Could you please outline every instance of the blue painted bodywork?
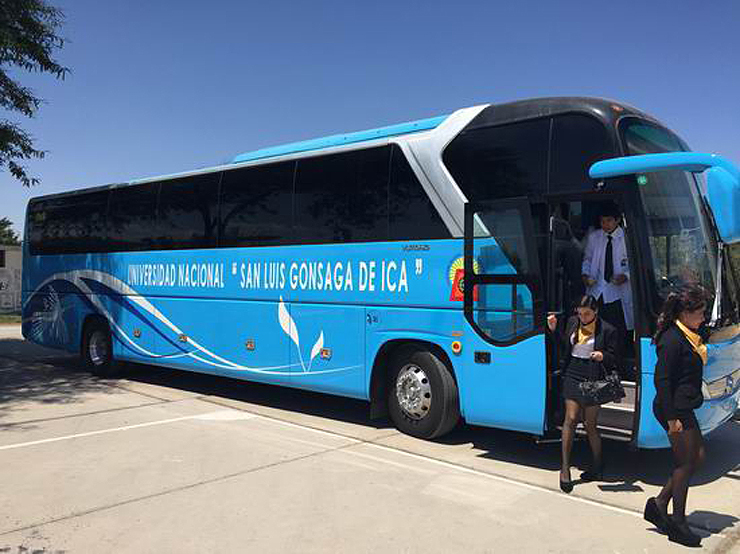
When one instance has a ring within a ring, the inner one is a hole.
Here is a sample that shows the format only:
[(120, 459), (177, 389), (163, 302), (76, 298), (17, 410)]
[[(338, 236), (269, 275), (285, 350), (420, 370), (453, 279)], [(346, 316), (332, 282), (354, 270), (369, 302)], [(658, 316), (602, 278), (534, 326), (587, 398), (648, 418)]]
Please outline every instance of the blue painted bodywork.
[[(653, 415), (652, 407), (655, 396), (654, 371), (657, 360), (656, 349), (649, 339), (643, 338), (641, 342), (642, 370), (641, 408), (637, 446), (644, 448), (661, 448), (669, 446), (667, 435)], [(708, 434), (732, 418), (740, 406), (740, 382), (735, 382), (725, 395), (714, 399), (705, 399), (703, 405), (695, 412), (703, 434)], [(707, 383), (724, 378), (740, 367), (740, 333), (732, 339), (708, 345), (708, 361), (704, 369), (703, 379)]]
[(740, 241), (740, 180), (734, 177), (724, 167), (712, 167), (706, 173), (708, 196), (709, 203), (712, 209), (719, 234), (723, 241), (728, 244)]
[[(544, 432), (547, 389), (544, 336), (534, 328), (532, 298), (528, 288), (520, 284), (479, 284), (473, 317), (485, 335), (507, 345), (496, 346), (480, 337), (464, 318), (461, 300), (452, 298), (455, 273), (463, 267), (462, 239), (404, 242), (98, 254), (31, 256), (24, 250), (23, 287), (23, 333), (26, 338), (43, 345), (79, 352), (84, 318), (100, 314), (110, 322), (116, 358), (318, 391), (369, 400), (373, 366), (379, 351), (390, 341), (422, 341), (441, 348), (450, 360), (459, 389), (461, 412), (469, 423), (539, 434)], [(637, 446), (651, 448), (667, 445), (665, 434), (652, 416), (654, 349), (645, 339), (642, 344), (642, 404)], [(740, 337), (712, 345), (704, 379), (712, 380), (724, 377), (740, 366)], [(503, 275), (516, 273), (494, 238), (484, 237), (476, 240), (474, 254), (479, 273)], [(725, 397), (707, 401), (697, 414), (703, 430), (709, 432), (734, 415), (740, 393), (737, 387)], [(475, 363), (475, 352), (491, 353), (491, 364)], [(451, 348), (453, 341), (461, 341), (463, 350), (456, 355)]]
[(708, 198), (721, 239), (727, 244), (740, 241), (740, 170), (728, 160), (714, 154), (687, 152), (677, 152), (623, 157), (600, 161), (592, 165), (589, 172), (590, 176), (598, 179), (638, 173), (643, 173), (668, 170), (679, 170), (697, 173), (706, 171)]
[(398, 124), (374, 129), (336, 135), (272, 147), (241, 154), (235, 157), (232, 163), (239, 163), (303, 152), (317, 150), (378, 139), (409, 134), (433, 129), (440, 125), (448, 116), (444, 115), (431, 118)]
[(718, 155), (694, 152), (672, 152), (670, 153), (649, 154), (614, 158), (600, 161), (593, 164), (589, 171), (589, 175), (594, 179), (606, 178), (637, 173), (644, 173), (669, 170), (680, 170), (698, 173), (712, 167), (721, 167), (730, 173), (735, 180), (740, 179), (740, 170), (728, 160)]
[[(369, 400), (371, 374), (377, 352), (389, 341), (424, 341), (440, 347), (451, 361), (460, 392), (461, 411), (469, 422), (537, 433), (543, 433), (545, 396), (544, 342), (542, 334), (510, 347), (495, 347), (481, 339), (464, 320), (461, 301), (451, 299), (454, 269), (462, 266), (462, 240), (426, 241), (422, 244), (385, 243), (96, 254), (24, 257), (23, 335), (34, 342), (78, 353), (85, 317), (98, 314), (108, 319), (114, 340), (114, 356), (119, 359), (295, 387)], [(512, 328), (503, 298), (511, 298), (508, 284), (504, 295), (492, 289), (481, 296), (481, 312), (497, 313), (497, 323), (504, 331)], [(492, 364), (474, 364), (474, 351), (492, 352)], [(451, 342), (459, 340), (464, 345), (461, 354), (452, 353)], [(493, 256), (489, 253), (482, 257), (506, 266), (504, 256)]]

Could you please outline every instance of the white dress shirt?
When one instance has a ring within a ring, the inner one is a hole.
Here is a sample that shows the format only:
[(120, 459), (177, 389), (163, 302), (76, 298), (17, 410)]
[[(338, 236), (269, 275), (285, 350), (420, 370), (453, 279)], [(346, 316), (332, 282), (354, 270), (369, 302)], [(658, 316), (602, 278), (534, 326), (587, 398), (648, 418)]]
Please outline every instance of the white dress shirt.
[(595, 280), (594, 285), (587, 288), (587, 293), (598, 299), (603, 296), (603, 303), (610, 303), (621, 299), (625, 320), (625, 325), (628, 330), (634, 329), (632, 300), (629, 265), (623, 228), (619, 226), (611, 233), (612, 239), (613, 279), (615, 275), (623, 274), (628, 278), (623, 284), (619, 285), (604, 280), (604, 261), (608, 239), (608, 234), (601, 229), (594, 230), (588, 237), (582, 265), (582, 274)]
[(581, 344), (576, 343), (578, 332), (577, 330), (571, 338), (571, 342), (572, 346), (571, 356), (577, 358), (586, 360), (590, 360), (591, 355), (594, 351), (595, 339), (592, 335), (585, 343)]

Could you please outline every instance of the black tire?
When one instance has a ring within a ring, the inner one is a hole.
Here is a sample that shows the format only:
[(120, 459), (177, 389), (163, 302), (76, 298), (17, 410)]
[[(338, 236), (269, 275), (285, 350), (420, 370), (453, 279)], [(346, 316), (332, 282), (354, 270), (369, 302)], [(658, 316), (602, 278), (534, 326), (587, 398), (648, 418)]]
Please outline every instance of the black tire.
[(113, 358), (112, 351), (112, 340), (110, 330), (107, 324), (100, 320), (93, 320), (86, 325), (83, 332), (81, 355), (85, 367), (95, 375), (101, 377), (112, 377), (117, 374), (118, 366)]
[[(430, 351), (410, 347), (401, 349), (392, 356), (388, 374), (388, 410), (393, 423), (403, 433), (420, 438), (431, 439), (442, 436), (454, 428), (460, 419), (458, 389), (449, 367)], [(407, 394), (411, 390), (413, 394)]]

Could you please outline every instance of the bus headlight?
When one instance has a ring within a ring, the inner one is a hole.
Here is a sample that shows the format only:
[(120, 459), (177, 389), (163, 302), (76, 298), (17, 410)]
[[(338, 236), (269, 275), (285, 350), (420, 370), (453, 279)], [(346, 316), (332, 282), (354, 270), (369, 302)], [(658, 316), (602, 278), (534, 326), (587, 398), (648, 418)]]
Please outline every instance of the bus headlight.
[(738, 369), (726, 376), (708, 383), (703, 380), (702, 387), (703, 396), (705, 400), (708, 400), (720, 398), (728, 396), (734, 393), (740, 383), (740, 369)]

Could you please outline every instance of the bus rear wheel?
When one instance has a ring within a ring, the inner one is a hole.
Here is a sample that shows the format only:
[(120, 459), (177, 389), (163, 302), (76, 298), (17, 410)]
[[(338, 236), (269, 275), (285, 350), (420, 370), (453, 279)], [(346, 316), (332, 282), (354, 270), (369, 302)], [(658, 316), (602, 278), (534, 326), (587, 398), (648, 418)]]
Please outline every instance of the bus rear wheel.
[(393, 423), (402, 432), (419, 438), (430, 439), (441, 436), (450, 431), (459, 421), (459, 402), (457, 385), (448, 366), (430, 351), (412, 348), (402, 350), (392, 357), (388, 385), (388, 410)]
[(112, 353), (112, 342), (110, 330), (107, 324), (99, 320), (95, 320), (87, 324), (84, 329), (82, 345), (82, 358), (85, 365), (93, 374), (102, 377), (111, 377), (115, 375), (117, 368)]

